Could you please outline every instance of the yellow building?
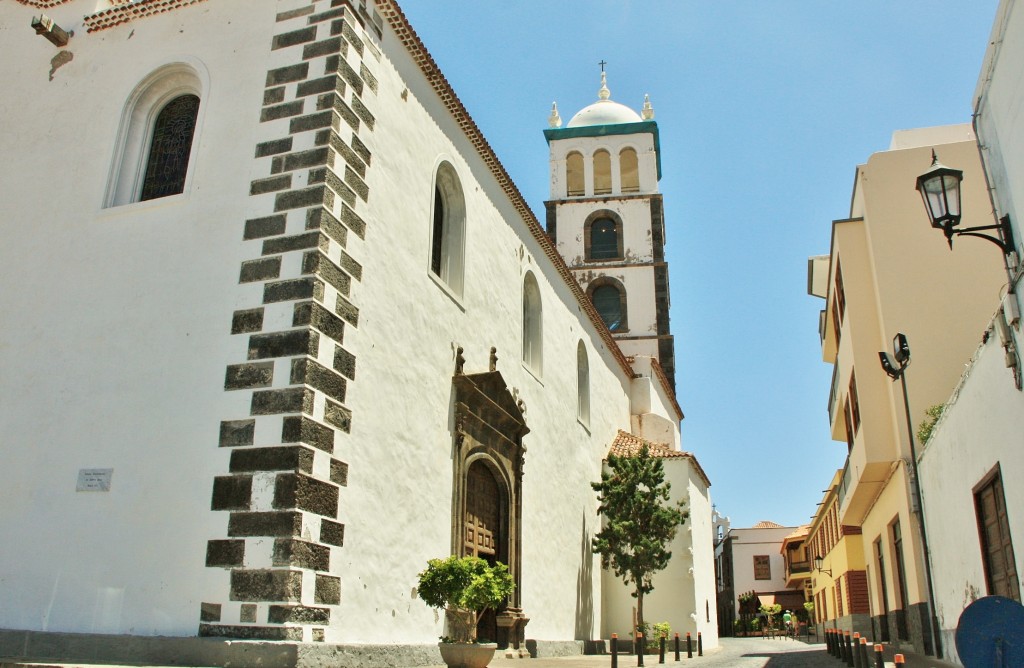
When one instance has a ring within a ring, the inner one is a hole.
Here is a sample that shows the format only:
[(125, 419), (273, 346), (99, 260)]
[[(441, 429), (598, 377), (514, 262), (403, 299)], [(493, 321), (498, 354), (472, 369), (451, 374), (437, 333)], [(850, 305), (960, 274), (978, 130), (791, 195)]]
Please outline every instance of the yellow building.
[(905, 378), (909, 392), (910, 429), (916, 429), (929, 406), (945, 402), (978, 342), (978, 335), (999, 303), (999, 289), (1005, 278), (986, 244), (962, 244), (951, 254), (942, 236), (929, 227), (921, 199), (915, 188), (916, 177), (929, 169), (933, 148), (943, 162), (963, 167), (963, 226), (989, 224), (991, 207), (972, 129), (967, 124), (895, 132), (889, 150), (876, 153), (856, 169), (849, 217), (833, 221), (830, 254), (809, 258), (808, 292), (826, 301), (818, 322), (823, 360), (835, 366), (828, 401), (832, 438), (847, 445), (848, 457), (836, 491), (839, 527), (860, 527), (874, 640), (906, 644), (906, 649), (933, 654), (928, 609), (928, 589), (919, 518), (912, 504), (910, 444), (902, 390), (886, 376), (879, 364), (879, 351), (889, 351), (894, 334), (904, 333), (910, 342), (913, 364)]
[(835, 474), (811, 523), (806, 542), (806, 549), (809, 555), (811, 576), (809, 581), (811, 598), (815, 606), (812, 621), (818, 625), (819, 638), (829, 627), (871, 636), (872, 626), (870, 617), (866, 567), (860, 526), (843, 524), (840, 519), (839, 490), (845, 471), (839, 470)]

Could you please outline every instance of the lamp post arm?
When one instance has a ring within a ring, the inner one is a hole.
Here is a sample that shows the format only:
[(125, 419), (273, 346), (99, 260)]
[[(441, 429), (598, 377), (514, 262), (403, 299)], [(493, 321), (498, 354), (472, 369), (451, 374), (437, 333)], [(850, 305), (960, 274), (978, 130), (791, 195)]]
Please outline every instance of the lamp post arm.
[[(1005, 256), (1016, 250), (1009, 215), (1004, 215), (997, 224), (961, 229), (955, 229), (951, 227), (942, 228), (952, 250), (952, 236), (970, 236), (988, 240), (1000, 247)], [(994, 229), (1000, 233), (998, 237), (977, 233)]]
[(953, 234), (960, 236), (969, 236), (988, 240), (1000, 247), (1006, 255), (1014, 250), (1012, 246), (1005, 241), (988, 235), (978, 233), (973, 230), (1000, 229), (1000, 226), (983, 226), (985, 227), (972, 228), (961, 230), (956, 230)]

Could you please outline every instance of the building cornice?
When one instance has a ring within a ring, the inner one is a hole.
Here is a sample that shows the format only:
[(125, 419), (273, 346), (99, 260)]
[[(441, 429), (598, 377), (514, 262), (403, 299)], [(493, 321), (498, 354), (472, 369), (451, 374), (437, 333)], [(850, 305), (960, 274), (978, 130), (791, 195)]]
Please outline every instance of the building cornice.
[(610, 136), (648, 133), (652, 135), (654, 144), (657, 167), (657, 176), (659, 181), (662, 176), (659, 130), (655, 121), (639, 121), (641, 122), (608, 124), (560, 128), (548, 128), (543, 131), (547, 142), (576, 138)]

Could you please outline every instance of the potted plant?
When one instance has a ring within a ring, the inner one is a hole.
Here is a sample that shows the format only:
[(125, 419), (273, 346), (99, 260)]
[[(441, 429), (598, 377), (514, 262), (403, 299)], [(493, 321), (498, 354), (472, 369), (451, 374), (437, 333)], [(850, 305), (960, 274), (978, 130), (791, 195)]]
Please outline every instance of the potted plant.
[(652, 624), (653, 636), (648, 639), (647, 644), (647, 653), (659, 654), (660, 650), (660, 644), (663, 639), (667, 642), (671, 634), (671, 627), (669, 622), (661, 622)]
[(429, 606), (445, 610), (448, 634), (440, 639), (439, 648), (446, 665), (452, 668), (485, 668), (493, 656), (497, 647), (495, 643), (480, 644), (476, 642), (477, 624), (484, 611), (498, 606), (513, 592), (515, 585), (507, 566), (499, 562), (492, 566), (478, 557), (460, 557), (452, 556), (445, 559), (430, 559), (426, 569), (418, 575), (419, 581), (418, 590), (420, 598)]

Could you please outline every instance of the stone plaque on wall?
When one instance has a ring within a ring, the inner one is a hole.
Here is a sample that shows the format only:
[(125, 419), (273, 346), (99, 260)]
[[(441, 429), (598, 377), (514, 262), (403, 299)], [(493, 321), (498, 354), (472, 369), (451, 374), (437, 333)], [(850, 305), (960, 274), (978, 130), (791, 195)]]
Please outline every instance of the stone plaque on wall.
[(109, 492), (110, 490), (113, 469), (109, 468), (97, 469), (79, 469), (76, 488), (76, 492)]

